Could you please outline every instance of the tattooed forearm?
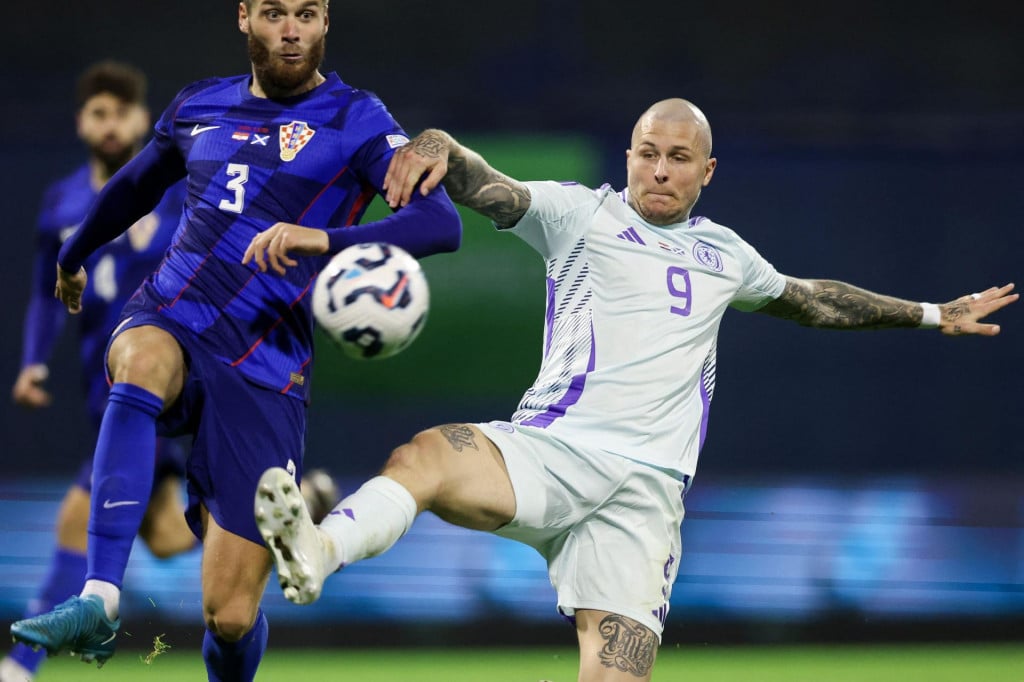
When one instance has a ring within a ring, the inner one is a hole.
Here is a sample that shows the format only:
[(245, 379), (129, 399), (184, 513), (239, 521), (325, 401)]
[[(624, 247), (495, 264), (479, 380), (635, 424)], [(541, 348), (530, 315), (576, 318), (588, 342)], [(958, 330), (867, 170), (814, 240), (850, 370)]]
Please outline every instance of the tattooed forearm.
[(762, 308), (761, 312), (774, 316), (795, 321), (806, 326), (837, 329), (871, 329), (918, 326), (922, 319), (922, 309), (919, 303), (899, 299), (874, 293), (845, 283), (831, 280), (803, 280), (788, 277), (783, 295)]
[(453, 201), (473, 209), (491, 219), (500, 226), (509, 227), (516, 224), (530, 206), (530, 193), (523, 184), (495, 170), (477, 153), (452, 141), (448, 165), (448, 172), (443, 182)]
[(462, 452), (464, 448), (468, 447), (478, 451), (479, 449), (475, 441), (475, 435), (472, 429), (464, 425), (443, 425), (439, 430), (456, 452)]
[(605, 643), (598, 655), (603, 666), (620, 670), (641, 678), (647, 677), (653, 666), (657, 648), (657, 639), (652, 631), (633, 620), (619, 615), (610, 614), (599, 623), (599, 632)]

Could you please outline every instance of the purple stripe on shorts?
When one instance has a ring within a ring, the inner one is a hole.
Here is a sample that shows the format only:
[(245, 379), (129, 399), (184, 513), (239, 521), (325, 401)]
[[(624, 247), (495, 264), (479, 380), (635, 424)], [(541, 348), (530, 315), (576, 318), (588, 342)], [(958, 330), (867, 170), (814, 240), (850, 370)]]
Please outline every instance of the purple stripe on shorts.
[(556, 419), (563, 416), (568, 408), (577, 403), (583, 391), (587, 376), (594, 370), (596, 356), (593, 325), (591, 321), (590, 330), (590, 353), (586, 371), (573, 377), (567, 390), (560, 400), (545, 411), (522, 423), (525, 426), (533, 426), (541, 428), (546, 428)]

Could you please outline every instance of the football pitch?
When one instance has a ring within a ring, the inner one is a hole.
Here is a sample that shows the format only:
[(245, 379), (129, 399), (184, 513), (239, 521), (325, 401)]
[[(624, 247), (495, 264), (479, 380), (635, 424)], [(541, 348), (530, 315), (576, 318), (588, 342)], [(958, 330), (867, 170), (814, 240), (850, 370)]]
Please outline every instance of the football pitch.
[[(865, 645), (831, 646), (670, 646), (660, 650), (653, 679), (662, 682), (676, 681), (723, 682), (751, 681), (764, 682), (916, 682), (1024, 682), (1024, 644), (945, 644), (913, 646)], [(374, 682), (575, 682), (577, 669), (576, 651), (569, 648), (536, 649), (447, 649), (275, 650), (270, 648), (256, 678), (258, 682), (354, 681)], [(113, 682), (164, 682), (207, 679), (198, 650), (169, 650), (146, 663), (144, 652), (122, 651), (100, 671), (65, 655), (47, 662), (36, 682), (80, 681)]]

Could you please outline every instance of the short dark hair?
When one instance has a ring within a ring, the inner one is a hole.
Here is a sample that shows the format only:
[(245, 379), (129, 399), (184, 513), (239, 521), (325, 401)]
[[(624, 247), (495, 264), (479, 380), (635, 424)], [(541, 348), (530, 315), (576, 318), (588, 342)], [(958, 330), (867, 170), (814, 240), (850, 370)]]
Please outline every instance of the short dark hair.
[(92, 65), (79, 77), (76, 94), (76, 106), (80, 110), (89, 99), (99, 94), (108, 93), (127, 103), (144, 105), (146, 96), (147, 79), (140, 69), (128, 64), (112, 60), (105, 60)]

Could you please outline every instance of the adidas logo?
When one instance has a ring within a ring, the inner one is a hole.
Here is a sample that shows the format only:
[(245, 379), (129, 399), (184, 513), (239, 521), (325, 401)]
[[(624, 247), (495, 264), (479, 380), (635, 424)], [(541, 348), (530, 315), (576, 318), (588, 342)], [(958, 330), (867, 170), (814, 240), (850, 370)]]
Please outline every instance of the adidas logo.
[(621, 239), (641, 245), (646, 245), (646, 243), (632, 226), (617, 235), (617, 238)]

